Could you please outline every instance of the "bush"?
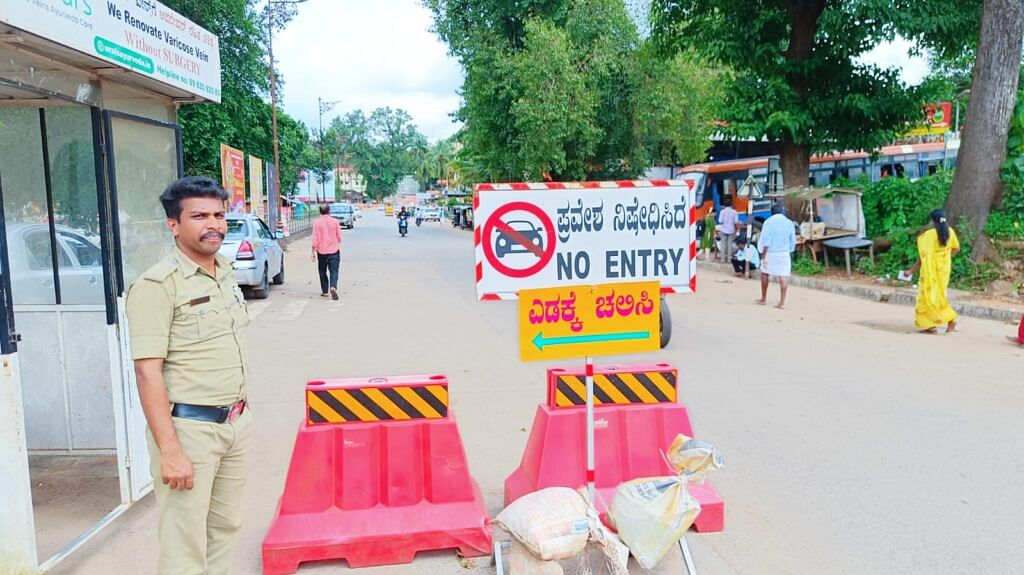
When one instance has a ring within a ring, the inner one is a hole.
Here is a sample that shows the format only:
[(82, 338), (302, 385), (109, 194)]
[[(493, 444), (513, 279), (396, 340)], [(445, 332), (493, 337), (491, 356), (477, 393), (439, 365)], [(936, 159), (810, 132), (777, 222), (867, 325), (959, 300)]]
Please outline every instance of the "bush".
[(804, 276), (811, 276), (818, 275), (824, 272), (825, 268), (822, 263), (814, 261), (811, 257), (801, 254), (795, 257), (792, 264), (792, 272), (797, 275)]
[(1016, 216), (1008, 210), (1004, 210), (990, 213), (985, 230), (986, 235), (994, 239), (1024, 239), (1024, 225), (1022, 225), (1020, 217)]

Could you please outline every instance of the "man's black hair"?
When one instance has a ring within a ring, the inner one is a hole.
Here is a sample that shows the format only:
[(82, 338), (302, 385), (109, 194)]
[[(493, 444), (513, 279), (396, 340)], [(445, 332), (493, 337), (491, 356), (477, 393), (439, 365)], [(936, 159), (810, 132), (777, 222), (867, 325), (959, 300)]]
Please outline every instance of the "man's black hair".
[(170, 184), (158, 198), (163, 206), (167, 219), (179, 219), (182, 210), (181, 203), (182, 199), (199, 197), (208, 198), (215, 198), (225, 202), (229, 197), (227, 193), (214, 179), (203, 176), (189, 176), (179, 179)]
[(325, 215), (329, 214), (330, 210), (330, 206), (327, 204), (321, 204), (319, 208), (319, 211), (321, 215)]

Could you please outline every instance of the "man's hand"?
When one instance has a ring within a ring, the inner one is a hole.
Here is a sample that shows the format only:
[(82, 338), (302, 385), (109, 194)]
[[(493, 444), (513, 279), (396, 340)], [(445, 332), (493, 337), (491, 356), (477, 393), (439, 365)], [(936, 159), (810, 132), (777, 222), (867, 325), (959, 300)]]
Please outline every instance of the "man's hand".
[(315, 263), (317, 262), (317, 253), (315, 248), (311, 248), (311, 261)]
[(191, 490), (194, 486), (194, 471), (192, 463), (179, 445), (177, 448), (169, 450), (167, 453), (161, 452), (161, 475), (163, 484), (168, 485), (171, 489), (180, 490)]

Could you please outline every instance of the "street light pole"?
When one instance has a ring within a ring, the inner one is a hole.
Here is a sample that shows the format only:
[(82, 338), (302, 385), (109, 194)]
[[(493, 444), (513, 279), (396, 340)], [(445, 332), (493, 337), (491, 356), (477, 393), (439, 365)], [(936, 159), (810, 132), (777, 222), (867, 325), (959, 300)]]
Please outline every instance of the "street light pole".
[[(324, 193), (324, 200), (326, 200), (326, 191), (325, 187), (326, 179), (325, 150), (324, 141), (323, 118), (324, 112), (331, 110), (340, 100), (336, 101), (326, 102), (318, 97), (319, 127), (320, 153), (320, 159), (321, 187)], [(319, 201), (319, 192), (317, 200)]]
[[(281, 169), (279, 147), (277, 113), (276, 75), (274, 66), (273, 45), (272, 39), (273, 35), (273, 4), (299, 4), (308, 0), (268, 0), (267, 10), (268, 44), (270, 86), (272, 121), (272, 133), (274, 164), (274, 185), (278, 195), (278, 201), (280, 201), (281, 188), (280, 183), (280, 173)], [(278, 222), (273, 222), (275, 231)]]

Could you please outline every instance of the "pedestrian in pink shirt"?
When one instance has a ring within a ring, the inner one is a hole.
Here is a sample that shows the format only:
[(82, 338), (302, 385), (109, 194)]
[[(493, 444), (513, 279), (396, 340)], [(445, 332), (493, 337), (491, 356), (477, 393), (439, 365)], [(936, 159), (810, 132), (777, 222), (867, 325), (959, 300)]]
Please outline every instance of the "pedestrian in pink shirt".
[[(330, 208), (326, 203), (320, 206), (321, 216), (315, 220), (313, 227), (311, 260), (318, 263), (318, 269), (321, 288), (321, 297), (328, 297), (328, 292), (334, 301), (339, 299), (337, 288), (339, 275), (340, 257), (341, 231), (339, 222), (329, 215)], [(330, 276), (328, 280), (328, 271)]]

